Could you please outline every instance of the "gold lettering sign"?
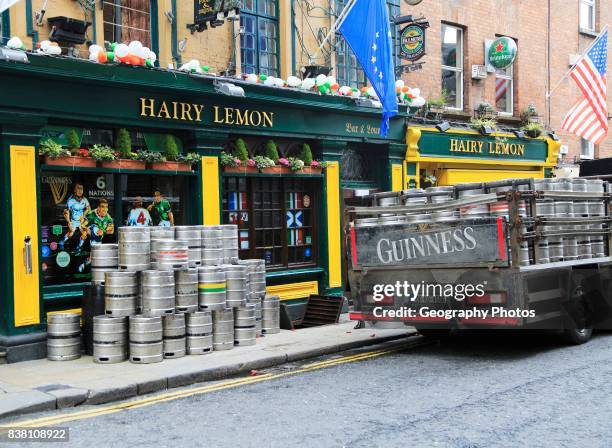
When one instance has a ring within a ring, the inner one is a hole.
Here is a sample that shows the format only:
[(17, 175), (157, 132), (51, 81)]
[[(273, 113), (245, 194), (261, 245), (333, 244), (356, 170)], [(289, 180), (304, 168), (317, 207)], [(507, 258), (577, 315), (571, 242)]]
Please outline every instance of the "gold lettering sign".
[(212, 111), (212, 123), (216, 124), (272, 128), (274, 124), (274, 112), (245, 109), (233, 107), (225, 107), (213, 105), (210, 109), (203, 104), (171, 101), (160, 101), (149, 98), (140, 98), (140, 116), (144, 118), (154, 118), (192, 122), (204, 123), (206, 119), (203, 115), (203, 110), (208, 109)]
[(361, 125), (356, 125), (348, 121), (345, 125), (345, 132), (351, 134), (358, 134), (379, 135), (380, 133), (380, 127), (373, 126), (369, 124)]
[(464, 153), (485, 154), (504, 156), (525, 157), (525, 144), (513, 143), (502, 141), (486, 142), (475, 140), (471, 140), (455, 139), (451, 138), (449, 145), (449, 152), (453, 153), (458, 152)]

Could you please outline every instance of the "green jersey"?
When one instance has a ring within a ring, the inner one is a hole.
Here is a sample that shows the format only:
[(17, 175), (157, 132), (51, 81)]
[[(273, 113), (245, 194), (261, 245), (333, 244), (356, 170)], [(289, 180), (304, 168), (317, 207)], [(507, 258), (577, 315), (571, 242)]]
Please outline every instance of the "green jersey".
[(159, 202), (154, 203), (154, 208), (155, 208), (160, 220), (166, 221), (170, 220), (168, 215), (171, 211), (171, 207), (169, 203), (166, 199), (163, 199)]
[[(103, 237), (106, 233), (109, 226), (113, 223), (113, 218), (107, 213), (104, 217), (97, 215), (97, 210), (93, 210), (86, 215), (87, 226), (91, 229), (91, 237), (93, 241), (97, 242), (101, 241)], [(102, 230), (102, 235), (98, 235), (98, 230)]]

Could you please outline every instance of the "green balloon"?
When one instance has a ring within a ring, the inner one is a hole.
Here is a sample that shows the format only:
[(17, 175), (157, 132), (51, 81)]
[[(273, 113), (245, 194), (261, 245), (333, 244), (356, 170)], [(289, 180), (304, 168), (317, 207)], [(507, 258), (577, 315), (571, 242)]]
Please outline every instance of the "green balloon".
[(107, 52), (107, 58), (109, 62), (114, 62), (115, 58), (115, 56), (114, 52), (110, 51), (112, 52)]
[(331, 88), (331, 84), (328, 82), (326, 82), (322, 85), (326, 87), (326, 89), (330, 89)]
[(267, 76), (263, 74), (262, 75), (261, 74), (259, 78), (261, 81), (265, 81), (267, 78)]
[(146, 66), (149, 67), (153, 67), (153, 65), (152, 61), (148, 60), (146, 60), (145, 63)]
[(320, 93), (327, 93), (325, 92), (329, 89), (324, 85), (326, 84), (323, 84), (318, 86), (318, 89)]
[(208, 72), (210, 70), (209, 66), (202, 66), (202, 68), (204, 72)]
[(114, 51), (116, 47), (119, 44), (116, 42), (114, 42), (110, 45), (111, 51)]

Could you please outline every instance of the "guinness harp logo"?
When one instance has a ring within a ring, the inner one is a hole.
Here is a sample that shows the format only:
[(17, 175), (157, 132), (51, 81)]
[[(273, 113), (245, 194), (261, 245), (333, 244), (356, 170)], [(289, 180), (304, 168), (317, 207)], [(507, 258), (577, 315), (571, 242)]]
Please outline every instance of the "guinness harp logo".
[(56, 205), (62, 203), (66, 196), (68, 191), (68, 185), (66, 182), (62, 182), (58, 180), (51, 180), (49, 183), (50, 188), (52, 193), (53, 199)]

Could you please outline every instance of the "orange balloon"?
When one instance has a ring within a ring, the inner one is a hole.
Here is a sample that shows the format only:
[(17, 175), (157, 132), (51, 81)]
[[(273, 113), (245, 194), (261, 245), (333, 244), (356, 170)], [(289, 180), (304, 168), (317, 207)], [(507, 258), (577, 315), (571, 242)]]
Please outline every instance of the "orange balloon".
[(361, 93), (365, 94), (367, 92), (368, 88), (367, 87), (363, 87), (359, 90), (361, 90)]
[(98, 62), (102, 63), (103, 64), (107, 62), (109, 60), (105, 51), (99, 51), (98, 54)]
[(404, 92), (404, 93), (409, 91), (411, 89), (407, 86), (405, 86), (402, 88), (402, 92)]
[(339, 84), (335, 83), (336, 84), (332, 84), (330, 88), (331, 88), (332, 91), (338, 91), (339, 87), (340, 88)]

